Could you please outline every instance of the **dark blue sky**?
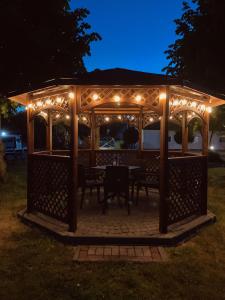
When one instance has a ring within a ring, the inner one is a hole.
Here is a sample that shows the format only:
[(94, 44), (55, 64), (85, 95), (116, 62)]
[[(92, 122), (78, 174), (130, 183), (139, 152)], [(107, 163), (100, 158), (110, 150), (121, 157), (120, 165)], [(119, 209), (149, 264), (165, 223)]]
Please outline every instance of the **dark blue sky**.
[(96, 31), (103, 37), (102, 41), (92, 44), (92, 56), (84, 60), (88, 71), (98, 68), (103, 69), (118, 67), (157, 73), (162, 73), (162, 68), (168, 64), (164, 52), (171, 43), (176, 39), (175, 32), (175, 25), (173, 20), (180, 17), (182, 13), (182, 4), (183, 0), (72, 0), (71, 3), (72, 8), (77, 7), (87, 7), (90, 11), (90, 15), (87, 20), (92, 26), (92, 30)]

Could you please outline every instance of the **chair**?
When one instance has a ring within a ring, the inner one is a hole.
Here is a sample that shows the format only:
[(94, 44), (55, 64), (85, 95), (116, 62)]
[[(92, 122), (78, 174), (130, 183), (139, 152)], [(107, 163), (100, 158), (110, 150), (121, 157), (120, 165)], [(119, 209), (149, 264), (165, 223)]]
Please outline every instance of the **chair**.
[(137, 194), (136, 195), (136, 205), (138, 204), (139, 198), (139, 192), (142, 187), (144, 187), (146, 192), (146, 196), (149, 197), (148, 189), (150, 188), (155, 189), (159, 189), (159, 175), (155, 173), (147, 172), (145, 172), (141, 174), (141, 178), (140, 176), (136, 181)]
[(92, 191), (93, 187), (97, 189), (97, 199), (100, 204), (100, 189), (103, 185), (103, 181), (101, 179), (100, 174), (95, 172), (96, 171), (89, 168), (84, 167), (84, 166), (79, 164), (78, 167), (78, 188), (81, 188), (81, 194), (80, 209), (82, 209), (86, 190), (88, 188)]
[(108, 207), (108, 201), (106, 201), (110, 198), (114, 198), (116, 196), (125, 198), (125, 202), (127, 207), (128, 212), (128, 216), (130, 213), (129, 192), (129, 171), (128, 167), (124, 166), (108, 166), (106, 168), (104, 184), (104, 191), (103, 210), (103, 214), (105, 214), (106, 210)]

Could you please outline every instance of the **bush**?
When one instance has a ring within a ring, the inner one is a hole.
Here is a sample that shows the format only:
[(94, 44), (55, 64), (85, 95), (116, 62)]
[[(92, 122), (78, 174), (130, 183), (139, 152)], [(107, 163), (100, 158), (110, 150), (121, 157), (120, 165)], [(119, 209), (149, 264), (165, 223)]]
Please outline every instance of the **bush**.
[(2, 141), (0, 139), (0, 181), (5, 181), (6, 177), (6, 164), (4, 158), (4, 146)]

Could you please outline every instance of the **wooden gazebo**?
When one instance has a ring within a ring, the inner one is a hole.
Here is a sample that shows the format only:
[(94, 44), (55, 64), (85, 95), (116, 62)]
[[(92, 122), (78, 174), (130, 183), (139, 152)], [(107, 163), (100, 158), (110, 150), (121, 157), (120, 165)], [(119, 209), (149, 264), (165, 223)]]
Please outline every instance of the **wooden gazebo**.
[[(53, 219), (68, 224), (68, 231), (75, 232), (79, 226), (77, 219), (78, 206), (77, 187), (77, 162), (92, 166), (104, 164), (110, 164), (115, 153), (120, 153), (121, 161), (125, 164), (135, 158), (142, 158), (153, 162), (158, 157), (158, 169), (160, 174), (159, 203), (159, 234), (165, 234), (170, 230), (170, 226), (183, 220), (199, 218), (199, 216), (207, 216), (207, 167), (209, 115), (214, 106), (224, 104), (222, 97), (186, 82), (171, 77), (121, 69), (114, 69), (102, 71), (96, 71), (71, 79), (66, 78), (48, 81), (36, 88), (30, 88), (26, 91), (11, 93), (10, 99), (25, 105), (27, 109), (28, 155), (27, 215), (40, 213)], [(127, 122), (139, 130), (139, 148), (135, 150), (98, 150), (98, 129), (101, 125), (112, 121)], [(70, 121), (72, 137), (70, 151), (60, 151), (52, 148), (52, 125), (61, 118), (65, 118)], [(202, 123), (202, 153), (191, 153), (188, 149), (188, 124), (194, 118), (199, 118)], [(160, 122), (160, 150), (143, 150), (142, 133), (143, 128), (155, 122)], [(37, 114), (45, 117), (47, 134), (46, 151), (34, 152), (34, 118)], [(168, 124), (171, 120), (182, 126), (182, 151), (168, 151)], [(78, 150), (78, 125), (79, 121), (91, 128), (91, 142), (90, 149)]]

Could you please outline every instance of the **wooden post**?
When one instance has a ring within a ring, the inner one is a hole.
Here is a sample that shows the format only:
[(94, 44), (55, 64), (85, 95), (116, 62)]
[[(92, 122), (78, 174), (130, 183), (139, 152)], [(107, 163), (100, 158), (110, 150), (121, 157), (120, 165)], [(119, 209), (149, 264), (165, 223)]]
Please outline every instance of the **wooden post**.
[(141, 157), (141, 154), (143, 150), (143, 136), (142, 132), (143, 128), (143, 115), (142, 108), (141, 110), (138, 117), (138, 124), (139, 140), (139, 157)]
[(203, 122), (202, 135), (202, 154), (208, 156), (208, 147), (209, 139), (208, 141), (209, 129), (209, 114), (206, 110)]
[(201, 209), (201, 213), (202, 215), (206, 215), (207, 214), (207, 210), (208, 190), (208, 145), (209, 141), (208, 137), (209, 133), (209, 114), (206, 110), (203, 122), (202, 135), (202, 154), (206, 156), (205, 159), (203, 156), (202, 165), (202, 169), (203, 179), (202, 190)]
[(92, 110), (91, 115), (91, 165), (94, 166), (95, 164), (95, 157), (96, 141), (96, 128), (95, 115), (94, 110)]
[(69, 231), (74, 232), (76, 231), (77, 227), (77, 179), (78, 175), (77, 172), (78, 150), (78, 125), (77, 104), (77, 96), (76, 89), (73, 89), (74, 95), (74, 99), (71, 99), (70, 103), (71, 115), (71, 163), (70, 161), (71, 167), (71, 189), (70, 194), (69, 215)]
[(159, 231), (162, 233), (167, 233), (167, 228), (168, 208), (167, 204), (168, 182), (168, 175), (167, 177), (168, 171), (168, 127), (169, 105), (169, 89), (167, 88), (163, 88), (165, 89), (160, 90), (162, 96), (160, 97), (162, 114), (160, 124), (160, 193), (159, 216)]
[(32, 118), (31, 112), (29, 108), (27, 110), (27, 150), (28, 154), (32, 154), (34, 151), (34, 120)]
[(53, 153), (52, 152), (52, 116), (50, 110), (48, 110), (48, 119), (46, 127), (46, 150), (49, 151), (49, 154)]
[(34, 121), (32, 118), (31, 111), (28, 107), (27, 112), (27, 155), (28, 153), (27, 162), (27, 211), (28, 213), (32, 211), (32, 200), (30, 197), (30, 189), (31, 183), (32, 177), (31, 179), (32, 174), (31, 169), (32, 171), (32, 158), (30, 157), (31, 155), (34, 151)]
[(187, 117), (187, 113), (186, 110), (183, 114), (182, 119), (182, 154), (184, 155), (188, 150), (188, 130)]

